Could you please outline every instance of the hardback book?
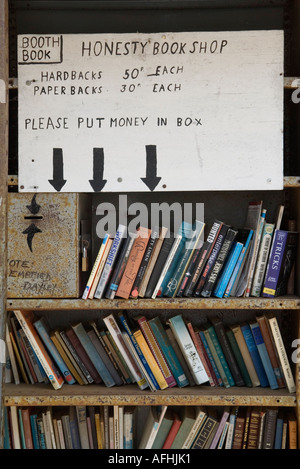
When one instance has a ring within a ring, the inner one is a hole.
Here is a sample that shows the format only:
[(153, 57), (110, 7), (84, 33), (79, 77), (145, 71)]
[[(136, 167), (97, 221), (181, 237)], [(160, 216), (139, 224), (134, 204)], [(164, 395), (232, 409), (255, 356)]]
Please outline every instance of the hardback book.
[[(184, 296), (184, 292), (188, 290), (188, 286), (192, 280), (192, 277), (196, 271), (198, 265), (198, 261), (200, 261), (202, 253), (202, 251), (204, 248), (204, 241), (201, 239), (192, 254), (191, 258), (190, 258), (188, 263), (183, 277), (178, 287), (176, 292), (176, 296), (180, 297)], [(187, 296), (191, 296), (191, 292), (188, 292)]]
[(128, 384), (133, 382), (134, 381), (131, 377), (129, 369), (126, 363), (124, 358), (121, 354), (119, 349), (116, 344), (112, 336), (108, 330), (100, 330), (100, 334), (107, 348), (110, 352), (112, 357), (113, 357), (115, 363), (120, 374), (123, 378), (124, 379), (124, 383)]
[(19, 410), (21, 410), (21, 415), (24, 432), (25, 448), (23, 449), (34, 449), (33, 447), (32, 430), (31, 432), (30, 416), (31, 412), (29, 407), (23, 407)]
[(153, 355), (154, 356), (161, 371), (169, 387), (176, 386), (176, 381), (172, 374), (170, 369), (165, 358), (153, 333), (151, 329), (145, 316), (143, 316), (136, 319), (142, 332), (147, 342), (147, 343), (151, 350)]
[(264, 342), (263, 338), (258, 322), (254, 321), (249, 323), (255, 343), (263, 365), (271, 389), (278, 389), (278, 385), (276, 377), (270, 360), (266, 346)]
[(145, 252), (151, 233), (150, 229), (144, 227), (140, 227), (137, 231), (125, 268), (117, 291), (116, 296), (128, 299), (130, 295), (137, 274)]
[(223, 448), (225, 444), (226, 439), (229, 426), (229, 420), (227, 420), (222, 431), (220, 438), (218, 442), (217, 448), (218, 450), (223, 449)]
[(297, 440), (297, 436), (298, 432), (297, 431), (297, 418), (294, 411), (289, 409), (287, 417), (288, 427), (288, 449), (290, 450), (294, 450), (298, 448)]
[(193, 406), (184, 406), (181, 410), (180, 419), (181, 417), (181, 424), (179, 429), (174, 439), (170, 449), (182, 449), (182, 448), (187, 437), (194, 425), (196, 420), (196, 408)]
[(266, 412), (264, 428), (262, 447), (262, 449), (273, 449), (274, 445), (276, 427), (276, 423), (278, 411), (278, 409), (274, 408), (269, 408)]
[(187, 322), (187, 327), (190, 335), (196, 348), (201, 361), (203, 365), (209, 380), (209, 385), (213, 386), (217, 385), (217, 381), (211, 364), (210, 363), (204, 347), (200, 337), (199, 333), (200, 332), (195, 330), (191, 322)]
[(239, 257), (243, 247), (243, 243), (235, 241), (231, 249), (221, 274), (214, 288), (213, 292), (213, 296), (221, 298), (223, 297), (227, 286), (231, 276)]
[(175, 412), (173, 412), (173, 420), (172, 425), (166, 438), (163, 444), (162, 449), (171, 449), (172, 444), (181, 425), (181, 420), (179, 415)]
[(185, 322), (183, 320), (182, 315), (178, 315), (171, 318), (168, 321), (177, 341), (180, 348), (186, 361), (195, 380), (196, 384), (202, 384), (209, 381), (208, 376), (195, 346), (186, 326)]
[(26, 384), (32, 383), (33, 381), (24, 353), (21, 341), (20, 331), (22, 330), (22, 326), (17, 319), (12, 313), (9, 317), (11, 328), (10, 336), (14, 351), (22, 378)]
[(195, 411), (195, 419), (193, 424), (186, 436), (181, 447), (181, 449), (190, 449), (197, 435), (207, 416), (207, 409), (203, 406), (196, 406)]
[(274, 441), (274, 449), (282, 449), (282, 445), (283, 429), (284, 418), (283, 417), (283, 413), (282, 409), (279, 409), (279, 410), (276, 421), (276, 425)]
[(90, 449), (89, 442), (88, 434), (87, 421), (87, 417), (86, 406), (82, 405), (77, 405), (76, 408), (76, 412), (77, 416), (78, 426), (80, 441), (81, 449)]
[(258, 297), (260, 296), (266, 270), (273, 237), (274, 229), (274, 224), (270, 223), (265, 223), (264, 226), (257, 258), (257, 263), (256, 263), (250, 295), (253, 296)]
[(218, 424), (218, 420), (215, 415), (216, 414), (212, 413), (212, 409), (210, 409), (209, 408), (207, 417), (204, 422), (200, 429), (200, 430), (193, 444), (192, 445), (191, 449), (204, 449), (206, 444), (209, 439), (211, 434), (213, 433), (215, 429)]
[(85, 353), (82, 346), (81, 348), (79, 341), (73, 331), (70, 328), (69, 333), (69, 334), (74, 337), (76, 348), (73, 344), (64, 330), (59, 331), (59, 335), (61, 336), (62, 340), (65, 345), (65, 349), (68, 349), (74, 360), (80, 369), (84, 376), (87, 382), (87, 383), (91, 383), (94, 381), (93, 378), (80, 357), (80, 356), (77, 352), (77, 346), (80, 350), (78, 351), (83, 350), (84, 355)]
[(64, 382), (63, 378), (61, 375), (52, 359), (48, 353), (33, 325), (34, 320), (36, 319), (33, 313), (27, 311), (15, 310), (14, 312), (32, 347), (39, 360), (42, 365), (47, 376), (54, 389), (60, 389)]
[[(219, 386), (223, 386), (228, 389), (231, 385), (229, 382), (222, 363), (217, 350), (221, 352), (219, 343), (216, 340), (215, 342), (216, 336), (212, 326), (208, 324), (205, 324), (200, 331), (200, 335), (204, 345), (207, 350), (209, 350), (210, 355), (208, 355), (214, 367), (215, 372), (219, 382)], [(213, 333), (213, 337), (210, 333), (210, 328)]]
[(189, 386), (195, 386), (196, 384), (195, 380), (189, 368), (180, 348), (172, 330), (168, 325), (165, 329), (165, 331), (172, 347), (176, 356), (179, 361), (180, 364), (187, 379)]
[(238, 410), (236, 418), (234, 431), (232, 445), (232, 449), (242, 449), (243, 445), (244, 432), (245, 428), (246, 418), (246, 408), (241, 406)]
[(218, 425), (216, 433), (215, 433), (209, 448), (212, 449), (216, 449), (220, 438), (226, 423), (229, 417), (230, 413), (229, 407), (225, 407), (222, 414), (221, 418)]
[(124, 426), (123, 435), (124, 433), (123, 442), (123, 449), (133, 449), (133, 441), (134, 415), (135, 408), (132, 406), (125, 406), (124, 409), (123, 428)]
[(158, 257), (160, 253), (163, 243), (168, 232), (168, 229), (165, 227), (161, 227), (159, 232), (159, 236), (154, 246), (148, 263), (144, 274), (142, 280), (139, 291), (139, 297), (144, 297), (146, 293), (146, 290), (152, 274), (154, 268)]
[(213, 269), (218, 257), (219, 253), (224, 242), (226, 238), (227, 233), (230, 227), (224, 223), (223, 223), (219, 233), (213, 246), (210, 254), (208, 258), (198, 282), (194, 290), (193, 295), (196, 296), (200, 296), (204, 286), (209, 277), (209, 276)]
[(22, 352), (22, 356), (25, 361), (24, 365), (26, 368), (29, 378), (32, 383), (39, 382), (43, 382), (43, 377), (40, 371), (40, 365), (36, 357), (33, 349), (23, 330), (19, 329), (17, 332), (19, 341), (20, 348)]
[[(79, 428), (79, 420), (77, 416), (77, 411), (76, 406), (70, 406), (69, 409), (69, 413), (67, 421), (68, 421), (69, 429), (69, 436), (71, 444), (71, 448), (76, 449), (80, 449), (81, 447), (80, 435)], [(84, 418), (84, 408), (82, 417)]]
[[(80, 360), (79, 362), (82, 370), (83, 370), (87, 377), (91, 377), (96, 384), (101, 384), (102, 380), (98, 372), (89, 356), (72, 327), (70, 327), (64, 331), (67, 338), (72, 345), (72, 349), (76, 351), (76, 355)], [(64, 335), (61, 336), (64, 338)]]
[(12, 370), (15, 385), (16, 384), (20, 384), (20, 377), (18, 368), (17, 363), (17, 361), (13, 347), (11, 336), (8, 323), (6, 323), (6, 342)]
[(276, 350), (271, 331), (269, 325), (267, 317), (265, 315), (261, 316), (257, 316), (256, 319), (259, 325), (263, 338), (273, 369), (275, 375), (277, 380), (278, 387), (281, 388), (285, 387), (285, 383), (282, 372), (278, 356)]
[(281, 333), (276, 316), (268, 318), (269, 323), (275, 345), (286, 384), (287, 387), (290, 393), (294, 393), (296, 390), (295, 381), (292, 372), (285, 346), (282, 337)]
[(158, 240), (159, 234), (159, 228), (157, 225), (151, 232), (151, 234), (146, 250), (136, 277), (134, 283), (131, 293), (130, 297), (137, 298), (139, 295), (140, 289), (144, 275), (145, 275), (147, 267), (151, 258), (151, 255), (156, 244)]
[(178, 386), (181, 387), (187, 386), (189, 383), (181, 365), (176, 355), (168, 337), (159, 317), (156, 317), (149, 320), (149, 325), (162, 351), (174, 377), (176, 380)]
[(224, 295), (224, 297), (235, 296), (241, 275), (243, 274), (244, 266), (248, 259), (251, 246), (253, 238), (254, 230), (244, 230), (247, 234), (242, 250), (238, 259), (226, 288)]
[(291, 232), (284, 230), (276, 230), (274, 234), (274, 239), (271, 250), (267, 267), (264, 284), (262, 292), (262, 296), (272, 298), (286, 293), (287, 283), (295, 260), (298, 241), (298, 232)]
[(116, 344), (125, 360), (130, 372), (134, 379), (137, 383), (140, 389), (145, 389), (148, 385), (145, 378), (142, 375), (133, 358), (125, 342), (120, 329), (113, 315), (111, 313), (108, 317), (102, 318), (108, 330), (112, 336)]
[(226, 332), (225, 332), (231, 347), (231, 349), (234, 355), (239, 368), (246, 386), (251, 387), (252, 387), (252, 382), (247, 369), (242, 355), (233, 332), (230, 328), (226, 328)]
[(186, 284), (184, 289), (183, 296), (189, 297), (193, 295), (195, 289), (198, 284), (202, 272), (206, 265), (208, 259), (217, 240), (221, 229), (223, 225), (223, 221), (215, 220), (211, 227), (208, 235), (199, 253), (199, 257), (197, 258), (196, 263)]
[[(178, 230), (175, 241), (179, 240), (178, 245), (175, 242), (173, 245), (163, 270), (162, 280), (158, 291), (157, 296), (163, 296), (167, 288), (169, 282), (179, 263), (186, 245), (190, 239), (192, 231), (192, 224), (183, 220)], [(175, 250), (176, 244), (177, 246)]]
[(226, 234), (224, 241), (223, 241), (215, 262), (201, 290), (199, 290), (197, 285), (195, 292), (195, 297), (200, 295), (204, 297), (209, 297), (212, 295), (214, 287), (222, 271), (224, 265), (229, 254), (231, 248), (238, 233), (238, 231), (231, 228), (229, 228)]
[(251, 380), (252, 384), (253, 387), (260, 386), (260, 382), (249, 351), (243, 334), (241, 330), (241, 328), (239, 324), (235, 325), (231, 325), (230, 328), (231, 329), (233, 333), (240, 350), (249, 375)]
[(151, 449), (162, 449), (162, 447), (169, 433), (173, 423), (173, 412), (174, 411), (169, 408), (167, 408), (157, 432), (154, 439)]
[(117, 290), (121, 279), (124, 272), (125, 268), (135, 237), (135, 233), (128, 233), (127, 237), (124, 241), (121, 248), (120, 254), (119, 254), (114, 268), (107, 288), (105, 293), (105, 297), (109, 299), (114, 299)]
[(202, 237), (204, 231), (205, 223), (196, 219), (193, 225), (192, 230), (190, 234), (190, 239), (186, 240), (181, 256), (171, 277), (164, 292), (164, 296), (168, 297), (172, 297), (176, 296), (178, 290), (188, 267), (190, 261), (196, 249), (202, 246), (203, 242)]
[(34, 321), (33, 324), (45, 346), (55, 362), (59, 369), (65, 381), (69, 384), (74, 384), (75, 380), (70, 371), (70, 370), (64, 361), (58, 350), (51, 339), (48, 329), (47, 325), (44, 318), (40, 318)]
[(90, 338), (86, 330), (81, 322), (74, 324), (72, 324), (72, 328), (79, 340), (81, 344), (84, 348), (102, 380), (107, 387), (111, 387), (115, 385), (115, 382), (104, 362)]
[(261, 386), (265, 387), (269, 386), (269, 382), (258, 351), (250, 326), (248, 323), (241, 324), (241, 329), (248, 349), (254, 366)]
[(230, 412), (229, 420), (229, 424), (226, 438), (225, 445), (225, 449), (232, 449), (233, 440), (235, 425), (239, 407), (237, 406), (232, 407), (232, 408)]
[(223, 351), (230, 370), (232, 374), (234, 381), (237, 386), (244, 386), (245, 384), (243, 377), (233, 352), (229, 341), (227, 337), (225, 328), (222, 319), (216, 316), (210, 316), (210, 320), (213, 325), (215, 331)]
[(213, 326), (208, 324), (204, 332), (206, 335), (207, 341), (211, 340), (211, 344), (209, 341), (209, 346), (213, 355), (224, 385), (226, 387), (234, 386), (235, 382), (229, 367), (224, 352), (222, 348), (215, 330)]
[(183, 237), (182, 235), (177, 233), (174, 238), (172, 245), (169, 251), (165, 261), (160, 272), (157, 282), (152, 293), (151, 298), (156, 298), (156, 296), (161, 296), (165, 287), (166, 283), (165, 278), (169, 278), (171, 274), (171, 265), (177, 253), (180, 252), (180, 248)]
[(259, 407), (252, 407), (251, 410), (250, 415), (250, 419), (248, 433), (247, 445), (247, 449), (258, 449), (259, 432), (260, 426), (261, 412)]
[(115, 235), (105, 264), (100, 278), (94, 294), (94, 298), (101, 299), (104, 295), (116, 261), (116, 259), (122, 245), (122, 243), (127, 234), (127, 226), (120, 224), (117, 230)]
[[(200, 329), (198, 332), (201, 342), (202, 343), (206, 353), (206, 355), (210, 364), (210, 368), (212, 376), (215, 381), (216, 386), (223, 386), (222, 378), (221, 377), (215, 361), (214, 357), (212, 353), (212, 349), (214, 349), (213, 344), (209, 336), (209, 334), (207, 330), (205, 334), (203, 329)], [(215, 350), (214, 351), (216, 354)]]
[(245, 422), (244, 432), (242, 445), (242, 449), (246, 449), (247, 447), (248, 437), (250, 422), (250, 415), (251, 411), (250, 407), (247, 407), (246, 409)]
[(88, 294), (88, 299), (93, 299), (94, 297), (95, 292), (101, 276), (108, 257), (113, 241), (111, 238), (110, 238), (105, 246), (103, 254), (92, 285), (90, 290)]
[(109, 234), (106, 234), (103, 239), (101, 244), (97, 255), (95, 260), (90, 274), (85, 288), (82, 297), (83, 299), (87, 299), (88, 297), (98, 270), (106, 247), (110, 238)]
[(151, 449), (155, 440), (157, 434), (161, 425), (168, 407), (169, 406), (150, 406), (146, 421), (145, 422), (144, 430), (141, 439), (139, 443), (139, 449)]
[(154, 373), (153, 367), (152, 368), (149, 362), (150, 359), (153, 366), (153, 355), (151, 360), (151, 351), (146, 358), (144, 343), (141, 347), (141, 340), (137, 339), (136, 332), (142, 332), (136, 328), (132, 328), (132, 323), (130, 323), (128, 316), (123, 312), (119, 312), (118, 317), (122, 326), (124, 330), (128, 335), (137, 355), (137, 361), (144, 374), (146, 375), (148, 383), (153, 390), (161, 389), (160, 385), (161, 384), (163, 388), (168, 386), (166, 382), (163, 384), (163, 377), (160, 370), (154, 369), (160, 372), (159, 378), (162, 378), (160, 384), (157, 379), (159, 374)]
[(10, 406), (10, 419), (11, 425), (12, 441), (12, 445), (13, 449), (22, 449), (21, 446), (21, 438), (20, 431), (18, 414), (18, 410), (17, 406)]
[(253, 244), (253, 248), (250, 265), (249, 267), (249, 271), (245, 293), (245, 296), (248, 297), (250, 296), (254, 273), (257, 260), (257, 256), (258, 256), (261, 239), (263, 232), (264, 227), (266, 220), (266, 209), (262, 209), (258, 225), (256, 231), (255, 235), (256, 233), (255, 239)]

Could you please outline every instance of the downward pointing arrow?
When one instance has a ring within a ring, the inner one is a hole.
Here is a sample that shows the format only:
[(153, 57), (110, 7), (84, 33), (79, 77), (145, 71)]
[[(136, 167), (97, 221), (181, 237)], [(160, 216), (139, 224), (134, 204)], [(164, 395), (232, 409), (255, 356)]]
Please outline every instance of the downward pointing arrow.
[(89, 181), (94, 191), (97, 192), (101, 191), (105, 185), (107, 181), (107, 180), (103, 179), (104, 165), (104, 155), (103, 148), (94, 148), (93, 151), (93, 179)]
[(56, 191), (60, 191), (67, 181), (63, 179), (63, 156), (62, 149), (60, 148), (54, 148), (53, 151), (53, 179), (48, 182), (54, 187)]
[(161, 179), (161, 177), (157, 177), (157, 164), (156, 145), (146, 145), (146, 177), (141, 179), (147, 186), (151, 191), (153, 191)]

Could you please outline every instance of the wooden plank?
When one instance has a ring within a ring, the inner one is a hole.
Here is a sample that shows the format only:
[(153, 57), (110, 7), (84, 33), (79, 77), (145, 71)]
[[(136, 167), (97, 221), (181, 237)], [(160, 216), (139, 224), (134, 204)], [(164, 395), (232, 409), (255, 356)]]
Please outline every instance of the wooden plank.
[(0, 239), (0, 335), (0, 409), (1, 413), (0, 418), (0, 449), (3, 445), (3, 430), (2, 426), (3, 418), (3, 412), (2, 401), (4, 380), (5, 362), (5, 329), (6, 307), (6, 256), (7, 234), (6, 218), (7, 208), (7, 184), (8, 162), (8, 2), (5, 0), (0, 0), (0, 169)]

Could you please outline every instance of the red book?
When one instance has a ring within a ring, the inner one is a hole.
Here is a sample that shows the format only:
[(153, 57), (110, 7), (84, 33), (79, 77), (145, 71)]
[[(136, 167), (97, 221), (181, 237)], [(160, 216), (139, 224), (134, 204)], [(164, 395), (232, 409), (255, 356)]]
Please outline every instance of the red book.
[(170, 449), (177, 433), (182, 423), (179, 417), (175, 412), (174, 414), (174, 418), (173, 423), (169, 432), (163, 445), (162, 449)]

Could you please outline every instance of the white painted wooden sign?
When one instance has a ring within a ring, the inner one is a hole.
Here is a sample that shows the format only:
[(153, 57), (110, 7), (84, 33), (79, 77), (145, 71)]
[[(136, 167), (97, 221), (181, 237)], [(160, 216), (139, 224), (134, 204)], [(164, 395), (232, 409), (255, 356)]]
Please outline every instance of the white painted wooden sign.
[(19, 35), (18, 40), (19, 136), (19, 190), (26, 192), (89, 192), (217, 190), (281, 189), (283, 182), (283, 31), (264, 31), (155, 33), (151, 34), (113, 34)]

